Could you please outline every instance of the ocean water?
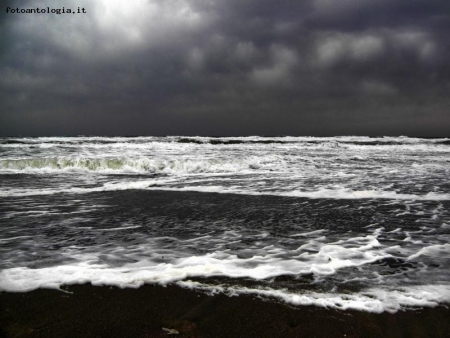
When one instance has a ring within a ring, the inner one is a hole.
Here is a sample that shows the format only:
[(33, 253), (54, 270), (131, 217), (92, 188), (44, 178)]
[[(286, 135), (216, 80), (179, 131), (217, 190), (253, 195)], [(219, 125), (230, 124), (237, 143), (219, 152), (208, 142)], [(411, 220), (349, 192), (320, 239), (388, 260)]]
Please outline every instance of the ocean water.
[(304, 137), (242, 137), (224, 138), (202, 137), (62, 137), (58, 138), (0, 138), (0, 291), (24, 292), (40, 288), (59, 288), (65, 285), (85, 283), (136, 288), (146, 283), (175, 284), (209, 293), (243, 294), (249, 293), (296, 305), (312, 305), (377, 312), (398, 310), (413, 307), (435, 306), (450, 303), (450, 140), (400, 137), (342, 137), (326, 138)]

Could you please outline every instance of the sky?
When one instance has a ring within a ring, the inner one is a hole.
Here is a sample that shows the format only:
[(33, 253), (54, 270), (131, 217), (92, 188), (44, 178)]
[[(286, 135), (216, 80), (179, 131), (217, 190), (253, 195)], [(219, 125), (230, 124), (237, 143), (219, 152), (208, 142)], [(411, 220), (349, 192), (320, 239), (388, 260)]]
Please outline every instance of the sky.
[[(125, 135), (285, 135), (326, 136), (349, 135), (399, 135), (437, 137), (450, 135), (450, 0), (120, 0), (5, 0), (0, 11), (0, 136)], [(86, 13), (67, 14), (37, 13), (5, 13), (8, 7), (15, 9), (84, 9)]]

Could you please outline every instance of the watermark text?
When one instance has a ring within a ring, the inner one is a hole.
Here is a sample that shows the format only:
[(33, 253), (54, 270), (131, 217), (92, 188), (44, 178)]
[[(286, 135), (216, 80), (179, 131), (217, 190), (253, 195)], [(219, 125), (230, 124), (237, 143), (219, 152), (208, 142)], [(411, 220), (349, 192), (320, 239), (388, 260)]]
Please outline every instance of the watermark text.
[(46, 7), (38, 8), (40, 7), (34, 8), (15, 8), (7, 7), (6, 9), (6, 13), (19, 14), (39, 14), (43, 13), (48, 14), (86, 14), (86, 12), (85, 8), (78, 7), (77, 9), (61, 7), (63, 8), (54, 8)]

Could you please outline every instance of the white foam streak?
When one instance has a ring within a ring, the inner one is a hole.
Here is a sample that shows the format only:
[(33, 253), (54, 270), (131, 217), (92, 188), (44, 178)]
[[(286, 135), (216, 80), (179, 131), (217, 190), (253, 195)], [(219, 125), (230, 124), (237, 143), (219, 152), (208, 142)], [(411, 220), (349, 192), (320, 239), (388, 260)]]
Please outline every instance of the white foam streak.
[[(450, 259), (450, 243), (445, 243), (447, 244), (437, 245), (432, 245), (425, 247), (424, 247), (414, 254), (410, 255), (407, 259), (412, 260), (416, 259), (421, 256), (436, 257), (444, 257), (448, 259)], [(420, 240), (419, 244), (423, 243)]]
[(189, 281), (180, 281), (176, 284), (185, 288), (202, 290), (212, 294), (223, 293), (230, 295), (249, 294), (272, 298), (276, 298), (287, 303), (298, 306), (318, 306), (343, 310), (354, 310), (379, 313), (386, 311), (391, 313), (395, 313), (405, 307), (434, 307), (442, 303), (450, 303), (450, 286), (446, 285), (435, 285), (417, 286), (394, 288), (389, 289), (371, 288), (364, 291), (352, 294), (326, 293), (321, 293), (306, 291), (299, 293), (293, 293), (286, 290), (260, 289), (241, 287), (233, 287), (210, 285)]
[(101, 229), (103, 228), (96, 229), (94, 230), (99, 231), (119, 231), (131, 229), (141, 228), (143, 226), (138, 225), (136, 226), (121, 227), (115, 228), (107, 228)]
[(318, 234), (325, 232), (325, 230), (323, 229), (319, 229), (321, 230), (318, 230), (302, 233), (290, 235), (290, 237), (305, 237)]
[(50, 195), (63, 193), (78, 194), (83, 194), (103, 191), (140, 190), (179, 191), (232, 194), (262, 196), (272, 196), (297, 197), (315, 199), (327, 198), (328, 199), (378, 199), (436, 201), (441, 201), (450, 200), (450, 194), (435, 193), (433, 192), (423, 195), (407, 194), (401, 194), (391, 191), (377, 191), (373, 190), (361, 191), (354, 191), (347, 189), (338, 189), (334, 190), (328, 189), (320, 189), (316, 191), (267, 191), (269, 192), (254, 191), (251, 187), (247, 190), (238, 188), (213, 185), (201, 186), (171, 187), (166, 185), (178, 183), (176, 179), (156, 179), (131, 182), (115, 182), (107, 183), (100, 187), (88, 188), (79, 188), (77, 187), (61, 189), (6, 189), (0, 190), (0, 197), (21, 196), (29, 196)]
[(240, 189), (232, 187), (216, 186), (188, 186), (180, 188), (162, 187), (149, 187), (148, 190), (186, 191), (201, 192), (232, 194), (252, 195), (261, 196), (273, 196), (298, 197), (316, 199), (324, 198), (333, 199), (382, 199), (405, 200), (450, 200), (450, 194), (443, 194), (431, 192), (424, 195), (406, 194), (401, 194), (391, 191), (379, 191), (371, 190), (353, 191), (349, 189), (338, 189), (334, 190), (330, 189), (320, 189), (316, 191), (276, 191), (264, 192)]

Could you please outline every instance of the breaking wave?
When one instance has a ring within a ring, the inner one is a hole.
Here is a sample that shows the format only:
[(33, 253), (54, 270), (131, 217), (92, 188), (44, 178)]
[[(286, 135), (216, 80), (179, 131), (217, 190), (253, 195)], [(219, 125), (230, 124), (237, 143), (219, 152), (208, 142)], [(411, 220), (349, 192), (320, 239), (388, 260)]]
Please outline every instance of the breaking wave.
[(266, 164), (274, 161), (277, 157), (261, 158), (253, 156), (245, 158), (243, 157), (234, 158), (229, 160), (223, 159), (200, 159), (200, 160), (188, 158), (171, 159), (142, 157), (138, 158), (69, 158), (63, 157), (14, 159), (0, 160), (0, 172), (13, 173), (40, 173), (72, 171), (79, 171), (100, 172), (120, 174), (120, 173), (163, 174), (217, 173), (238, 172), (254, 169), (258, 169)]

